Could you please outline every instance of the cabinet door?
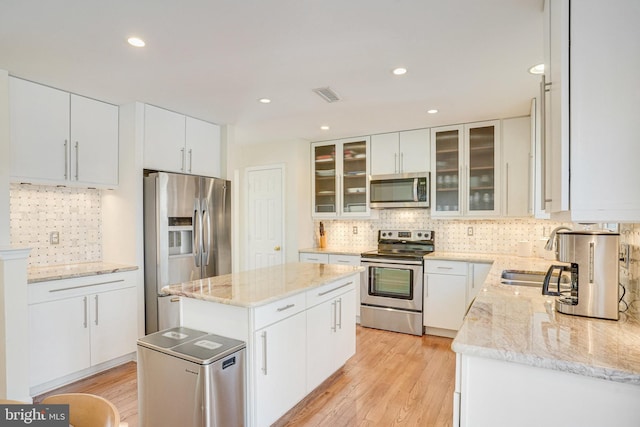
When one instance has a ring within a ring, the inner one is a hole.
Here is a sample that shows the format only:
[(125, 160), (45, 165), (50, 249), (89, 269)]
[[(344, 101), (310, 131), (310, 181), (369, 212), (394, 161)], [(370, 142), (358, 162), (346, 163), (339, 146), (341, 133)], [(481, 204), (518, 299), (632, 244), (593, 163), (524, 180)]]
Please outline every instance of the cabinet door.
[(338, 162), (336, 158), (336, 151), (337, 145), (334, 143), (313, 144), (311, 148), (312, 178), (312, 190), (313, 204), (312, 211), (314, 216), (319, 217), (335, 217), (338, 211), (338, 190), (337, 172)]
[(349, 140), (343, 140), (341, 144), (342, 150), (342, 167), (338, 168), (342, 182), (338, 184), (342, 188), (341, 197), (342, 202), (340, 212), (340, 216), (361, 216), (369, 213), (368, 203), (369, 197), (368, 179), (369, 173), (368, 158), (370, 142), (368, 137)]
[(430, 134), (429, 129), (416, 129), (418, 130), (404, 131), (399, 133), (399, 147), (400, 171), (403, 173), (426, 172), (430, 171)]
[(465, 125), (466, 168), (464, 174), (463, 188), (467, 189), (463, 197), (463, 203), (467, 202), (465, 215), (476, 216), (494, 216), (500, 213), (500, 130), (499, 120)]
[(373, 175), (392, 174), (399, 173), (400, 169), (399, 146), (400, 137), (398, 132), (381, 134), (371, 136), (371, 174)]
[(70, 180), (90, 184), (113, 186), (118, 185), (118, 106), (71, 94), (71, 98), (70, 155)]
[(466, 305), (468, 307), (481, 289), (482, 289), (484, 283), (492, 266), (491, 264), (479, 263), (469, 263), (468, 285)]
[(134, 287), (89, 295), (91, 330), (91, 364), (95, 365), (136, 351), (137, 329), (137, 291)]
[(460, 189), (463, 158), (463, 126), (448, 126), (447, 127), (435, 128), (431, 130), (431, 142), (432, 152), (431, 157), (432, 165), (431, 170), (432, 194), (431, 212), (432, 216), (458, 216), (461, 212), (461, 193)]
[(301, 312), (263, 329), (256, 331), (254, 335), (255, 350), (254, 357), (255, 363), (253, 367), (254, 371), (256, 392), (254, 401), (257, 417), (256, 426), (269, 426), (306, 395), (306, 348), (304, 344), (306, 340), (306, 312)]
[(192, 174), (216, 177), (220, 177), (221, 173), (220, 164), (220, 127), (214, 124), (199, 120), (190, 117), (186, 117), (186, 172)]
[[(355, 320), (356, 310), (356, 302), (359, 303), (356, 299), (356, 290), (350, 290), (336, 299), (337, 318), (336, 323), (335, 352), (335, 366), (334, 371), (344, 365), (347, 360), (355, 354), (356, 346), (356, 324)], [(359, 285), (356, 283), (356, 289), (359, 289)]]
[(532, 144), (531, 137), (531, 120), (529, 117), (502, 120), (502, 155), (503, 181), (503, 216), (514, 217), (530, 216), (533, 212), (532, 202), (533, 180), (533, 157), (531, 151)]
[(466, 298), (467, 276), (430, 274), (425, 274), (425, 281), (424, 304), (424, 326), (452, 330), (458, 330), (462, 324), (466, 307)]
[(16, 78), (9, 78), (11, 158), (10, 165), (12, 177), (29, 182), (62, 182), (68, 179), (69, 151), (69, 93)]
[(329, 263), (329, 255), (327, 254), (311, 253), (301, 253), (300, 252), (299, 257), (300, 262), (315, 263), (321, 263), (325, 264)]
[(145, 168), (173, 172), (185, 172), (185, 163), (186, 159), (185, 146), (185, 116), (163, 109), (149, 105), (145, 105), (144, 157), (143, 163)]
[(35, 386), (73, 373), (90, 367), (89, 339), (90, 335), (89, 314), (89, 298), (85, 296), (29, 305), (30, 379), (30, 385)]
[(334, 360), (335, 342), (335, 337), (337, 329), (337, 299), (332, 299), (307, 310), (307, 359), (306, 371), (307, 379), (306, 392), (309, 393), (334, 372), (336, 368)]

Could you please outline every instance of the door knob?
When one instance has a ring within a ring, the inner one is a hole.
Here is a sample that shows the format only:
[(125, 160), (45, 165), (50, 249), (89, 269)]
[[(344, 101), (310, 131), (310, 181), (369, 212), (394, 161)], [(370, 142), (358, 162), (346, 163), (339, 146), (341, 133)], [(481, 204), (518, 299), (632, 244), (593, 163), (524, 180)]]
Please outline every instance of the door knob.
[(279, 246), (275, 246), (274, 249), (274, 251), (280, 251), (281, 249), (281, 247)]

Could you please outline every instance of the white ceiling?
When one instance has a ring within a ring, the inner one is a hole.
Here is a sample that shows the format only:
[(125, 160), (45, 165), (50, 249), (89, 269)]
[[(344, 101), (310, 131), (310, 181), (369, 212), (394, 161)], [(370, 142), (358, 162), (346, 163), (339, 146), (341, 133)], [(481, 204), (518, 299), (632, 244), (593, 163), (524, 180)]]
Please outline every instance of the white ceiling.
[[(0, 67), (13, 75), (117, 104), (142, 101), (217, 123), (235, 125), (236, 140), (247, 143), (327, 139), (498, 118), (528, 115), (530, 99), (538, 93), (539, 78), (528, 73), (527, 68), (542, 61), (542, 0), (55, 0), (0, 0)], [(343, 100), (329, 105), (311, 90), (329, 85)], [(137, 50), (125, 42), (133, 34), (146, 40), (147, 47)], [(402, 77), (393, 76), (390, 69), (402, 65), (410, 70)], [(263, 96), (274, 100), (266, 106), (256, 101)], [(430, 107), (441, 110), (437, 115), (425, 114)], [(323, 123), (332, 127), (328, 132), (318, 129)]]

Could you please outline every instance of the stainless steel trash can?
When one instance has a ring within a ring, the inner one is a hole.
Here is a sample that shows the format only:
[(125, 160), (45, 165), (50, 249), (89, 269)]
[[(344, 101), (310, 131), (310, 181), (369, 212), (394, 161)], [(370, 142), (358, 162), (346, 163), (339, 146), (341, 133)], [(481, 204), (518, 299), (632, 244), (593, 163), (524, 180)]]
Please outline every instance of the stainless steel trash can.
[(228, 427), (245, 426), (245, 362), (246, 346), (244, 342), (187, 328), (178, 327), (157, 332), (140, 338), (137, 344), (138, 366), (137, 370), (138, 386), (139, 422), (141, 427)]

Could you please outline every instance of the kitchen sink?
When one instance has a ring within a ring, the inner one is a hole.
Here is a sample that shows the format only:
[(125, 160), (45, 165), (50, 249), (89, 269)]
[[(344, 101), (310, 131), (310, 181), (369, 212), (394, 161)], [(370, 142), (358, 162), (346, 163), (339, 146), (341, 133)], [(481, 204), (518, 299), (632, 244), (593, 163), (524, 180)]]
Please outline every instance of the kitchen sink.
[[(501, 283), (507, 285), (511, 285), (535, 287), (541, 287), (544, 281), (547, 272), (539, 271), (511, 270), (503, 270), (501, 277)], [(566, 276), (562, 276), (560, 280), (560, 284), (570, 284), (570, 279)], [(557, 274), (552, 276), (552, 283), (557, 283), (558, 278)]]

